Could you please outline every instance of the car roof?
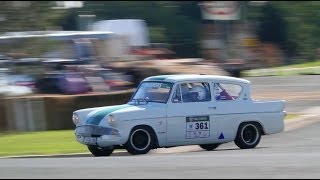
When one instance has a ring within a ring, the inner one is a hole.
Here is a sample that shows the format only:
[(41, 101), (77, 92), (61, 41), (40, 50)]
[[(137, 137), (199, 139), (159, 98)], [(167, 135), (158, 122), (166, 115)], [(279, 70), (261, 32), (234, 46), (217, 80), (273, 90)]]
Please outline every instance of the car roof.
[(211, 80), (228, 81), (239, 82), (241, 83), (250, 84), (250, 81), (245, 79), (227, 76), (215, 75), (211, 75), (193, 74), (174, 74), (172, 75), (162, 75), (152, 76), (145, 79), (142, 81), (161, 81), (174, 82), (172, 83), (183, 81), (203, 80)]

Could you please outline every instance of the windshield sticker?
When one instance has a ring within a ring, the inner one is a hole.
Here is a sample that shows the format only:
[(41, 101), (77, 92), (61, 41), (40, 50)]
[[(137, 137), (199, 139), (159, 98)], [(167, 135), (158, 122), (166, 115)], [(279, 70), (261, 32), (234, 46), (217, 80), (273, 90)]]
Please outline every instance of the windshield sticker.
[(148, 88), (152, 88), (156, 89), (161, 87), (162, 83), (146, 83), (145, 82), (144, 87)]
[(161, 88), (169, 89), (172, 88), (172, 84), (166, 83), (162, 83), (161, 86)]

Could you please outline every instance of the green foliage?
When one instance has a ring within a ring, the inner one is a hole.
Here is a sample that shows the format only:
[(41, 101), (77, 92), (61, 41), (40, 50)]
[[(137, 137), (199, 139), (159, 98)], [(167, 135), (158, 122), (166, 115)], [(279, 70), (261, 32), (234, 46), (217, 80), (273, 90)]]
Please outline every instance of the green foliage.
[[(288, 57), (291, 58), (300, 59), (299, 62), (304, 61), (313, 60), (317, 58), (317, 50), (320, 44), (319, 29), (320, 24), (319, 20), (320, 14), (319, 15), (320, 1), (295, 1), (294, 3), (287, 1), (269, 1), (264, 7), (251, 7), (249, 13), (251, 20), (255, 20), (260, 26), (259, 31), (260, 39), (263, 41), (267, 41), (275, 43), (284, 49)], [(297, 61), (292, 59), (290, 63), (294, 63)]]
[(178, 56), (185, 57), (199, 56), (199, 48), (198, 44), (199, 40), (198, 32), (199, 28), (198, 28), (201, 21), (201, 16), (200, 9), (197, 5), (198, 1), (125, 1), (86, 1), (82, 10), (84, 12), (90, 12), (97, 16), (97, 20), (120, 19), (141, 19), (145, 20), (149, 28), (150, 37), (152, 42), (156, 43), (160, 42), (165, 43), (169, 43)]
[[(67, 30), (78, 30), (77, 15), (92, 14), (96, 15), (96, 20), (121, 19), (141, 19), (145, 20), (149, 28), (151, 42), (156, 43), (169, 43), (179, 57), (194, 57), (199, 56), (200, 49), (199, 45), (200, 39), (199, 33), (202, 20), (200, 7), (198, 5), (199, 1), (84, 1), (84, 8), (62, 10), (52, 9), (54, 5), (54, 1), (2, 1), (0, 8), (0, 32), (17, 31), (42, 30), (62, 29)], [(256, 6), (250, 5), (250, 1), (243, 1), (244, 5), (243, 20), (255, 22), (260, 40), (264, 42), (270, 42), (275, 44), (282, 48), (290, 59), (299, 59), (303, 61), (317, 59), (317, 50), (320, 45), (320, 27), (320, 13), (318, 12), (320, 8), (320, 1), (297, 1), (293, 2), (285, 1), (269, 1), (263, 6)]]
[(64, 10), (55, 10), (50, 7), (54, 7), (53, 1), (2, 1), (0, 8), (1, 15), (3, 19), (0, 22), (0, 32), (19, 31), (38, 31), (50, 29), (55, 28), (54, 26), (59, 18), (64, 17)]
[(155, 27), (150, 27), (149, 30), (150, 34), (150, 38), (151, 42), (162, 43), (164, 43), (168, 41), (166, 35), (166, 33), (165, 28), (161, 27), (157, 27), (153, 26)]
[(27, 38), (29, 39), (24, 39), (17, 41), (14, 43), (10, 43), (5, 46), (1, 47), (0, 46), (0, 50), (11, 54), (24, 54), (29, 57), (39, 57), (45, 53), (51, 51), (49, 50), (53, 50), (59, 43), (59, 42), (47, 39), (37, 38)]
[(74, 31), (78, 29), (78, 27), (77, 18), (79, 14), (76, 9), (72, 9), (68, 11), (67, 11), (64, 17), (64, 18), (59, 19), (57, 22), (57, 24), (61, 26), (63, 30), (70, 31)]
[(278, 8), (276, 8), (270, 4), (268, 4), (262, 8), (262, 12), (263, 16), (262, 16), (257, 20), (261, 23), (260, 24), (259, 28), (257, 29), (257, 33), (260, 38), (261, 42), (269, 42), (281, 45), (285, 45), (283, 44), (286, 43), (286, 25), (284, 21), (283, 16), (281, 13)]

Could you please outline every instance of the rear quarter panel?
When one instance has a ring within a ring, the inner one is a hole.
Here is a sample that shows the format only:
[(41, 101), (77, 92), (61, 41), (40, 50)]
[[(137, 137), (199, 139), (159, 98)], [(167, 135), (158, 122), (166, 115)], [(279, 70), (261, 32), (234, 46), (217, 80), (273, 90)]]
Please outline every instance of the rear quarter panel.
[(261, 125), (263, 132), (267, 135), (282, 132), (284, 129), (284, 118), (286, 114), (284, 111), (284, 103), (283, 99), (278, 101), (247, 101), (239, 103), (235, 103), (231, 102), (229, 104), (225, 104), (225, 106), (219, 106), (220, 110), (216, 113), (214, 117), (219, 121), (219, 130), (218, 134), (223, 133), (225, 138), (219, 141), (231, 141), (235, 139), (238, 128), (242, 122), (257, 122)]

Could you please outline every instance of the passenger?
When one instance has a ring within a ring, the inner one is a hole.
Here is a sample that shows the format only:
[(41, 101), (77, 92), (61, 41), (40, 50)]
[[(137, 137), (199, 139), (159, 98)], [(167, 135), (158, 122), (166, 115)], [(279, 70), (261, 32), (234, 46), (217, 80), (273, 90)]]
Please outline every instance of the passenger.
[(234, 98), (227, 93), (225, 89), (224, 90), (220, 92), (220, 99), (218, 100), (234, 100)]

